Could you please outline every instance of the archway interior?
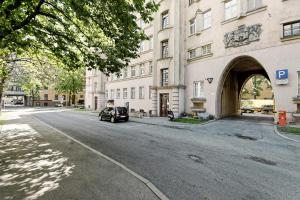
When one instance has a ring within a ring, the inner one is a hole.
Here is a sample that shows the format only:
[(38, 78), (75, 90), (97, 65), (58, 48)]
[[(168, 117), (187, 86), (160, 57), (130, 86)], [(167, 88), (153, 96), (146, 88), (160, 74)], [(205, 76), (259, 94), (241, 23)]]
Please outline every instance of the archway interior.
[(242, 96), (241, 94), (247, 82), (252, 78), (256, 76), (261, 76), (265, 78), (270, 81), (267, 73), (261, 64), (254, 59), (250, 57), (241, 57), (232, 61), (225, 74), (223, 78), (223, 85), (220, 96), (221, 97), (220, 106), (220, 110), (219, 117), (241, 116), (241, 104)]

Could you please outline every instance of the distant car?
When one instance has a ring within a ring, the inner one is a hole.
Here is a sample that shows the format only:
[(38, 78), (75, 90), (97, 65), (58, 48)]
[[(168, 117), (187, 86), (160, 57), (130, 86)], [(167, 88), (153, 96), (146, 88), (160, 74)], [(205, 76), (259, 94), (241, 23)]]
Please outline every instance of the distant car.
[(274, 108), (273, 105), (264, 105), (262, 108), (262, 113), (268, 113), (266, 114), (270, 113), (273, 113), (274, 112)]
[(241, 113), (254, 113), (255, 109), (254, 111), (254, 108), (250, 107), (245, 107), (241, 108)]
[(62, 103), (59, 103), (55, 104), (55, 107), (63, 107), (63, 104)]
[(126, 107), (108, 107), (104, 109), (99, 113), (99, 120), (101, 121), (106, 120), (111, 122), (114, 123), (118, 121), (126, 121), (126, 123), (129, 119), (128, 111)]

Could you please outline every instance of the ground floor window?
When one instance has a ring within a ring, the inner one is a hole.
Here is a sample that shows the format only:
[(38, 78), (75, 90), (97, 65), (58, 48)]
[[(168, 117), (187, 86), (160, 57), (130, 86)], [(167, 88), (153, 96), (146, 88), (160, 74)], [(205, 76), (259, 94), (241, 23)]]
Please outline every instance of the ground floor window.
[(127, 99), (128, 93), (127, 88), (123, 88), (123, 99)]
[(144, 96), (145, 93), (144, 90), (144, 87), (142, 86), (140, 87), (139, 88), (139, 99), (144, 99), (145, 94)]
[(135, 87), (132, 87), (131, 90), (131, 99), (135, 99)]
[(195, 98), (199, 98), (204, 96), (203, 92), (204, 86), (204, 81), (195, 81), (194, 84), (193, 88), (194, 90), (194, 94), (193, 94)]
[(111, 89), (111, 99), (114, 99), (115, 97), (115, 90), (113, 89)]
[(117, 89), (116, 96), (117, 99), (120, 99), (121, 93), (120, 89)]

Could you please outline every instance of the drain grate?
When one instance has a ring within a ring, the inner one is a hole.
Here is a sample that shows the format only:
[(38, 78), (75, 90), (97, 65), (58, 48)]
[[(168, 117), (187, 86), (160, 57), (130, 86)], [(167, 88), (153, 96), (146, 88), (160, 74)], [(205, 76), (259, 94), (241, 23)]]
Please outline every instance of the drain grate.
[(268, 160), (264, 158), (253, 156), (248, 156), (250, 157), (246, 157), (246, 158), (254, 161), (257, 162), (268, 165), (275, 166), (278, 164), (270, 160)]
[(204, 159), (196, 155), (193, 155), (191, 154), (187, 156), (189, 157), (189, 158), (194, 161), (198, 163), (204, 164), (202, 163), (204, 163)]

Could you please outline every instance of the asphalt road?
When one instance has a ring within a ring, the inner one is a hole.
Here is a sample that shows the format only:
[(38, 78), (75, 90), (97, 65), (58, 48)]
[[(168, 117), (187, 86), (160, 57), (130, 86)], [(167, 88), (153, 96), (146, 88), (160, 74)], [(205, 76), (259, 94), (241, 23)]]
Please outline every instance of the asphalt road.
[(283, 139), (274, 134), (272, 125), (260, 123), (253, 121), (222, 120), (211, 123), (198, 128), (187, 130), (148, 125), (133, 122), (112, 124), (108, 122), (99, 122), (96, 116), (72, 112), (35, 113), (35, 117), (64, 132), (91, 147), (113, 158), (149, 180), (171, 199), (178, 200), (300, 200), (300, 145)]

